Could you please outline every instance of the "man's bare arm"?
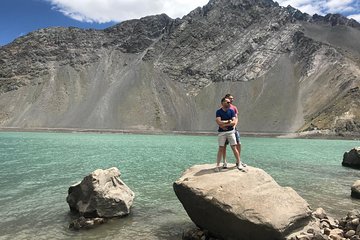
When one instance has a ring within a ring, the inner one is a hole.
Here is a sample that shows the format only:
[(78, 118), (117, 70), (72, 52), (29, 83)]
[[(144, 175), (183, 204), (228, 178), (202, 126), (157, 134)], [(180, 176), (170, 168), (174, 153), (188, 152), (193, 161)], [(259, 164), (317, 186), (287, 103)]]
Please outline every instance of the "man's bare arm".
[(234, 120), (234, 124), (235, 122), (234, 127), (236, 127), (238, 123), (238, 117), (236, 116)]
[(233, 118), (230, 120), (221, 120), (220, 116), (219, 118), (218, 116), (216, 119), (216, 122), (219, 126), (220, 127), (222, 128), (230, 126), (234, 126), (236, 121), (236, 120), (237, 119)]

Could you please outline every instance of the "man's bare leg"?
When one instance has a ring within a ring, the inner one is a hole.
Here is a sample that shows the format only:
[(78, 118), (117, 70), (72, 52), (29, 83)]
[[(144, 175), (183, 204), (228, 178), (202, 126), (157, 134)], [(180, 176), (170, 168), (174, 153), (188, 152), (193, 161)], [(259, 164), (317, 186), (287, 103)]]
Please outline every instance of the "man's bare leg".
[(226, 152), (226, 145), (224, 145), (223, 149), (223, 153), (222, 157), (223, 161), (223, 168), (227, 168)]
[(231, 146), (235, 157), (236, 159), (236, 166), (238, 170), (246, 172), (247, 171), (243, 168), (245, 167), (240, 160), (240, 156), (237, 148), (236, 145), (232, 145), (234, 146)]
[(231, 147), (234, 154), (236, 160), (236, 164), (239, 165), (240, 161), (240, 156), (237, 148), (236, 145), (232, 145)]
[(244, 167), (245, 167), (248, 165), (246, 164), (242, 161), (241, 160), (241, 144), (237, 144), (236, 147), (239, 153), (239, 157), (241, 165)]
[(220, 168), (220, 165), (221, 159), (223, 155), (224, 150), (224, 146), (219, 146), (218, 152), (217, 154), (217, 158), (216, 167), (219, 171)]

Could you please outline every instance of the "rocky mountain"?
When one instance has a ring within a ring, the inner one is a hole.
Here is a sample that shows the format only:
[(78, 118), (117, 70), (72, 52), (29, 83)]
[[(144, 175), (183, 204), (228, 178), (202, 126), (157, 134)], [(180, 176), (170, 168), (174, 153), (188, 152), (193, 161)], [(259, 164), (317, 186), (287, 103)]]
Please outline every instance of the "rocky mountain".
[(311, 16), (291, 7), (282, 7), (271, 0), (211, 0), (205, 7), (195, 9), (181, 19), (172, 19), (164, 14), (126, 21), (104, 30), (85, 30), (74, 28), (50, 28), (38, 30), (20, 38), (0, 49), (0, 127), (59, 127), (105, 129), (214, 131), (216, 127), (214, 114), (220, 103), (221, 97), (228, 93), (233, 94), (240, 113), (240, 130), (244, 132), (288, 132), (317, 130), (325, 130), (338, 134), (360, 134), (360, 23), (337, 14), (329, 14), (325, 16)]

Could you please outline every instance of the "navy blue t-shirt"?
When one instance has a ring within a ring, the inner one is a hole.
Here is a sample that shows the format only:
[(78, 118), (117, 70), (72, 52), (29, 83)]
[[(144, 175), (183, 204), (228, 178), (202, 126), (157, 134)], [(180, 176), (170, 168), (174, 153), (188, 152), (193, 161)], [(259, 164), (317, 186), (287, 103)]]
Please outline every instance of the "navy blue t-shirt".
[[(225, 111), (221, 108), (216, 111), (216, 118), (220, 117), (222, 121), (223, 120), (230, 120), (235, 117), (235, 112), (231, 109), (230, 108), (226, 111)], [(233, 126), (228, 126), (226, 130), (223, 129), (219, 127), (218, 130), (218, 132), (230, 131), (234, 129)]]

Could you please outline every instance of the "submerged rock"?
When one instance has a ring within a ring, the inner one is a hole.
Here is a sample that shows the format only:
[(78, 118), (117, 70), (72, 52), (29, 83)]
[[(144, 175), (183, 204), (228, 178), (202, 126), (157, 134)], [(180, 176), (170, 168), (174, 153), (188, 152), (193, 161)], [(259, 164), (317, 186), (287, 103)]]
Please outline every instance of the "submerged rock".
[(197, 228), (194, 228), (190, 229), (186, 230), (188, 231), (184, 231), (182, 238), (184, 240), (195, 240), (210, 239), (210, 236), (209, 236), (207, 231), (202, 231), (201, 229)]
[(213, 165), (206, 164), (193, 166), (184, 173), (181, 178), (173, 184), (174, 191), (192, 220), (200, 229), (207, 230), (213, 236), (223, 239), (240, 239), (245, 240), (268, 239), (282, 239), (295, 229), (305, 226), (309, 221), (311, 217), (311, 212), (306, 201), (299, 196), (294, 190), (288, 187), (281, 187), (265, 172), (259, 168), (248, 167), (248, 173), (241, 172), (234, 168), (230, 168), (217, 173), (214, 172)]
[(343, 156), (343, 160), (342, 165), (345, 166), (349, 167), (354, 168), (360, 169), (360, 147), (359, 147), (351, 149), (349, 152), (345, 152)]
[(80, 182), (69, 187), (67, 201), (71, 210), (77, 212), (82, 216), (89, 217), (106, 217), (104, 218), (124, 216), (129, 214), (135, 195), (133, 191), (119, 178), (120, 172), (115, 166), (106, 170), (98, 169), (87, 176)]
[(104, 218), (86, 218), (82, 216), (77, 219), (74, 220), (70, 223), (69, 228), (75, 230), (85, 229), (89, 229), (106, 222), (106, 219)]

